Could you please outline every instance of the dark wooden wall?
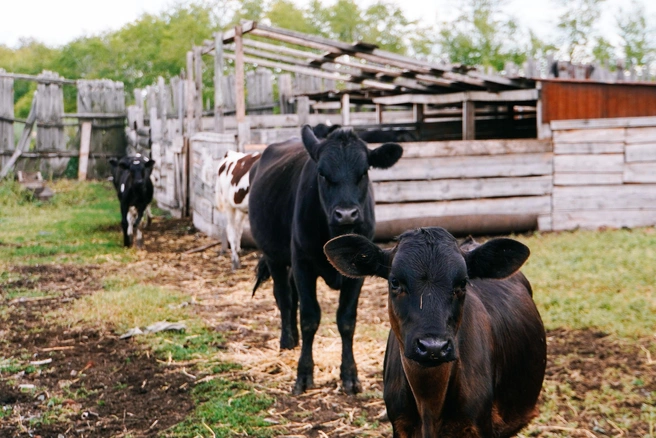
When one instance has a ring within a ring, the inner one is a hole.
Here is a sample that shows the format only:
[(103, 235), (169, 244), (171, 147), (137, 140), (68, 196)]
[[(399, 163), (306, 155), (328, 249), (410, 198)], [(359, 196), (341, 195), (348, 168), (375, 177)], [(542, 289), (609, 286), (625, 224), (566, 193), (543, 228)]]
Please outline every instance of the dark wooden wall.
[(548, 81), (542, 81), (542, 106), (543, 111), (542, 122), (547, 123), (556, 120), (587, 119), (656, 116), (656, 83), (636, 83), (628, 84), (624, 83), (614, 84), (591, 82), (560, 80)]

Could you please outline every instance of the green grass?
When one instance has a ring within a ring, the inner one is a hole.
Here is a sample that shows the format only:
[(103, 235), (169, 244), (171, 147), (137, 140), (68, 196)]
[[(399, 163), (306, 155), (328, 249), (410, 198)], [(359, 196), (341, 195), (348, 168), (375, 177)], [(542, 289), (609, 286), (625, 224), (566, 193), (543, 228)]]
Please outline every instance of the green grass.
[(533, 285), (534, 297), (547, 328), (562, 327), (576, 329), (591, 328), (629, 338), (652, 336), (656, 324), (656, 233), (653, 228), (628, 230), (584, 231), (542, 234), (538, 233), (528, 237), (518, 236), (531, 250), (531, 255), (523, 270)]
[(51, 201), (40, 201), (33, 199), (29, 192), (22, 190), (18, 184), (13, 182), (3, 182), (0, 186), (0, 226), (2, 230), (0, 241), (0, 261), (20, 260), (24, 264), (55, 262), (64, 263), (98, 263), (109, 259), (130, 260), (134, 257), (122, 248), (119, 205), (112, 187), (108, 182), (97, 182), (83, 183), (65, 180), (48, 183), (55, 193)]
[(261, 415), (275, 402), (271, 397), (254, 391), (249, 385), (239, 382), (232, 382), (222, 379), (215, 379), (208, 382), (201, 383), (194, 388), (193, 394), (198, 404), (196, 412), (184, 421), (165, 433), (167, 437), (207, 436), (210, 428), (217, 437), (249, 436), (256, 437), (271, 437), (279, 434), (280, 429), (272, 427)]

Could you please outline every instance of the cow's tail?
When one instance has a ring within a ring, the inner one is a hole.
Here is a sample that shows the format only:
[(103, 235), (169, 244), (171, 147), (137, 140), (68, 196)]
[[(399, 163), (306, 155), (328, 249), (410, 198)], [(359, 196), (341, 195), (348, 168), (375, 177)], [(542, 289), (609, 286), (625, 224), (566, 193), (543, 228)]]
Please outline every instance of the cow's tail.
[(254, 296), (256, 291), (260, 285), (271, 277), (268, 265), (266, 261), (265, 257), (261, 257), (257, 265), (255, 270), (256, 276), (256, 280), (255, 284), (253, 288), (252, 296)]

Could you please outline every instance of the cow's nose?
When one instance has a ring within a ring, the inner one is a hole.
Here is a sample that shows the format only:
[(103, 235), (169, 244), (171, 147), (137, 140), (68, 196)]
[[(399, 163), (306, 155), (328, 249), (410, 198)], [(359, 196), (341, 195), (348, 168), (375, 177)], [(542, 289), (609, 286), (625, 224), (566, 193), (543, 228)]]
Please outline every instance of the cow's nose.
[(453, 360), (455, 359), (453, 343), (451, 340), (444, 340), (433, 338), (417, 339), (416, 351), (419, 357), (424, 360), (444, 362)]
[(358, 208), (336, 208), (334, 212), (334, 219), (337, 224), (342, 225), (349, 225), (354, 223), (359, 220), (360, 214)]

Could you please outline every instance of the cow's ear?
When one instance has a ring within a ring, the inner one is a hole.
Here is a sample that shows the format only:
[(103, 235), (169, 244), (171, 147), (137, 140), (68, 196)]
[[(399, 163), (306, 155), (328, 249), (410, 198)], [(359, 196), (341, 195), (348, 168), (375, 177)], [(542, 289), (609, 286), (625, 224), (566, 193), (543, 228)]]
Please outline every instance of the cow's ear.
[(114, 158), (110, 158), (109, 160), (109, 164), (113, 167), (116, 167), (118, 165), (118, 161)]
[(473, 249), (464, 255), (467, 264), (468, 274), (469, 278), (485, 278), (500, 279), (505, 278), (517, 272), (528, 258), (530, 254), (529, 248), (525, 245), (515, 240), (504, 238), (497, 238), (489, 241)]
[(118, 164), (118, 166), (122, 169), (126, 170), (130, 168), (130, 165), (124, 161), (119, 161)]
[(332, 265), (342, 274), (349, 277), (355, 277), (376, 276), (384, 278), (388, 278), (391, 262), (391, 253), (380, 248), (368, 239), (360, 235), (354, 234), (347, 234), (332, 239), (324, 245), (324, 252)]
[(393, 143), (385, 143), (377, 148), (369, 151), (368, 160), (370, 166), (375, 168), (386, 169), (394, 165), (401, 157), (403, 153), (403, 149), (399, 144)]
[(144, 164), (146, 168), (152, 168), (154, 166), (155, 162), (155, 160), (150, 159), (145, 159), (147, 160)]
[(310, 125), (304, 125), (301, 132), (302, 138), (303, 143), (311, 158), (315, 161), (317, 160), (320, 143), (320, 141), (315, 135)]

